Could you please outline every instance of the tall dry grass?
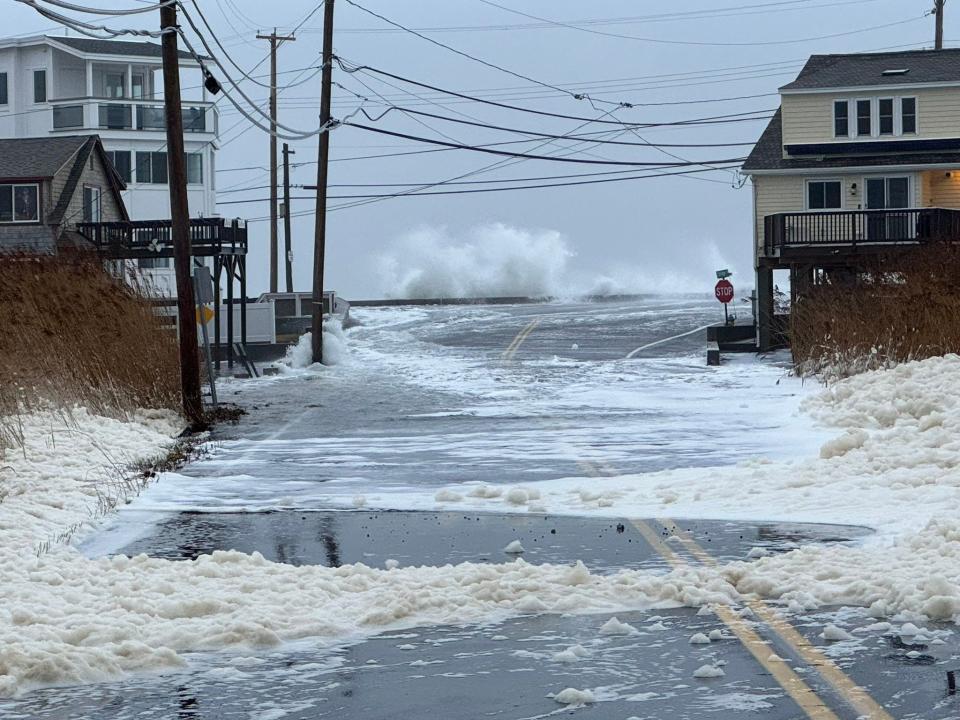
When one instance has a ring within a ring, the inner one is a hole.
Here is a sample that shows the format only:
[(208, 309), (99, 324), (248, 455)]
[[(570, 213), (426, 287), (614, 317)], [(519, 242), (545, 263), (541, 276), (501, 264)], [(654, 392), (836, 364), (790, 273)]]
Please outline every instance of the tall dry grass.
[(910, 360), (960, 352), (960, 290), (956, 282), (960, 268), (960, 247), (938, 242), (901, 255), (879, 258), (862, 266), (858, 272), (841, 282), (828, 282), (811, 287), (798, 298), (791, 311), (790, 336), (794, 361), (801, 374), (817, 374), (827, 382), (863, 371), (887, 367)]
[(3, 256), (0, 263), (0, 449), (20, 444), (19, 414), (40, 408), (68, 409), (78, 404), (100, 414), (122, 415), (137, 408), (177, 408), (179, 403), (179, 369), (175, 333), (164, 326), (147, 298), (146, 288), (113, 278), (94, 256)]

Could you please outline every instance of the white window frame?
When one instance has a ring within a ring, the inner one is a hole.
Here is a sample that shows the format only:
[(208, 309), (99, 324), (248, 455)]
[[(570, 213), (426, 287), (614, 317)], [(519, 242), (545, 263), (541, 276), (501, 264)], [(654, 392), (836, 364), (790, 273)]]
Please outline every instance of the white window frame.
[[(897, 118), (897, 112), (898, 98), (893, 96), (880, 96), (875, 99), (876, 105), (876, 129), (877, 137), (894, 137), (898, 135)], [(880, 102), (884, 100), (891, 100), (891, 132), (885, 135), (881, 133), (880, 114)]]
[[(843, 177), (812, 177), (805, 179), (804, 186), (804, 197), (803, 199), (805, 211), (810, 212), (818, 212), (834, 210), (845, 210), (845, 200), (844, 195), (845, 185)], [(834, 182), (839, 183), (840, 187), (840, 206), (837, 208), (810, 208), (809, 203), (810, 196), (809, 193), (809, 185), (812, 183), (829, 183)]]
[[(83, 204), (83, 211), (81, 215), (85, 222), (93, 222), (97, 223), (102, 222), (102, 199), (103, 195), (102, 188), (99, 186), (85, 184), (82, 189), (81, 201)], [(95, 208), (91, 207), (90, 220), (86, 221), (86, 195), (87, 191), (91, 191), (92, 198), (96, 203)]]
[[(850, 136), (854, 138), (863, 137), (874, 137), (875, 119), (876, 115), (875, 110), (875, 98), (862, 97), (852, 99), (851, 103), (853, 108), (853, 125), (851, 129), (852, 135)], [(859, 133), (859, 111), (858, 106), (860, 102), (868, 102), (870, 106), (870, 133), (866, 134)]]
[[(832, 132), (834, 139), (849, 138), (853, 136), (855, 119), (852, 115), (851, 111), (852, 107), (852, 103), (849, 99), (835, 98), (831, 104), (832, 118)], [(836, 111), (836, 104), (844, 103), (847, 108), (847, 131), (846, 135), (836, 135), (836, 122), (837, 118)], [(853, 109), (855, 112), (855, 105)]]
[[(30, 68), (30, 92), (31, 104), (38, 105), (48, 104), (50, 100), (50, 74), (47, 67)], [(44, 72), (44, 101), (36, 101), (36, 73)]]
[[(895, 128), (897, 136), (919, 136), (920, 132), (919, 115), (919, 101), (917, 96), (913, 95), (906, 95), (904, 96), (899, 96), (895, 98)], [(914, 131), (910, 133), (904, 133), (902, 124), (903, 116), (903, 101), (911, 98), (914, 102)]]
[[(0, 220), (0, 225), (40, 224), (41, 220), (41, 196), (39, 183), (0, 183), (3, 187), (11, 187), (11, 220)], [(15, 205), (16, 193), (16, 189), (22, 187), (33, 187), (36, 192), (36, 217), (33, 219), (25, 220), (16, 218), (16, 210)]]

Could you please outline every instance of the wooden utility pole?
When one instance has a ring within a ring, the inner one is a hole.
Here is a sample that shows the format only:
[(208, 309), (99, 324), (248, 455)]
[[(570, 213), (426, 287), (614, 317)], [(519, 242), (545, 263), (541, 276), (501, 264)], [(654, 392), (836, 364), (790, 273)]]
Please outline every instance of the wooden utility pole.
[(168, 177), (171, 217), (171, 241), (173, 246), (179, 325), (179, 347), (183, 412), (187, 420), (195, 427), (203, 425), (203, 415), (200, 378), (199, 355), (193, 286), (190, 267), (191, 259), (190, 223), (187, 190), (177, 35), (174, 30), (177, 26), (176, 4), (171, 3), (160, 6), (160, 28), (167, 31), (162, 36), (162, 57), (167, 147)]
[(277, 152), (277, 49), (280, 42), (296, 40), (293, 35), (283, 36), (278, 36), (275, 29), (270, 35), (256, 35), (257, 39), (270, 40), (271, 72), (271, 87), (269, 104), (271, 123), (270, 150), (270, 292), (274, 293), (278, 292), (278, 247)]
[(935, 49), (939, 50), (943, 49), (943, 36), (944, 8), (946, 0), (935, 0), (934, 13), (936, 17), (935, 45)]
[(284, 199), (283, 203), (284, 211), (284, 235), (286, 292), (293, 293), (292, 260), (291, 223), (289, 163), (289, 155), (296, 153), (290, 149), (288, 144), (284, 142), (283, 147), (283, 185)]
[(320, 125), (323, 131), (319, 137), (317, 186), (316, 193), (315, 232), (313, 288), (312, 298), (313, 304), (312, 327), (312, 362), (322, 362), (323, 308), (323, 297), (327, 192), (328, 164), (331, 110), (331, 95), (332, 75), (334, 0), (325, 0), (324, 15)]

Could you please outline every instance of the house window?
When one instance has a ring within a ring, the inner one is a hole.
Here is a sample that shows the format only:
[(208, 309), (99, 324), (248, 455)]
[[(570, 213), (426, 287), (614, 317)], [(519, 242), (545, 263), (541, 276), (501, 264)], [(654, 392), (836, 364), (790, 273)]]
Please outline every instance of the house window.
[(134, 73), (132, 76), (132, 99), (144, 99), (144, 75), (141, 73)]
[(901, 128), (902, 134), (915, 134), (917, 130), (916, 113), (916, 98), (911, 97), (907, 98), (901, 98)]
[(101, 198), (101, 188), (92, 186), (84, 186), (83, 191), (83, 222), (101, 222), (102, 215)]
[(112, 73), (108, 72), (104, 74), (104, 84), (105, 96), (108, 98), (123, 98), (125, 95), (125, 75), (122, 73)]
[(816, 181), (812, 180), (807, 182), (807, 206), (809, 210), (834, 209), (841, 209), (841, 182), (838, 180)]
[(0, 186), (0, 223), (20, 223), (39, 222), (39, 186), (35, 184), (6, 184)]
[(33, 73), (33, 85), (34, 103), (45, 103), (47, 100), (46, 70), (35, 70)]
[(8, 77), (6, 72), (2, 72), (0, 75), (0, 105), (8, 105), (8, 82), (7, 77)]
[(834, 101), (834, 133), (835, 137), (847, 137), (849, 134), (849, 105), (847, 101)]
[(894, 131), (894, 102), (892, 98), (880, 98), (878, 101), (879, 135), (893, 135)]
[(858, 136), (868, 136), (872, 134), (871, 111), (872, 102), (869, 99), (856, 101), (856, 121), (857, 125), (856, 127)]
[(141, 183), (166, 184), (168, 175), (167, 164), (167, 154), (164, 152), (136, 152), (136, 182)]
[(107, 151), (106, 154), (123, 181), (127, 183), (131, 182), (131, 151)]
[(186, 153), (187, 180), (188, 184), (203, 184), (203, 166), (201, 153)]

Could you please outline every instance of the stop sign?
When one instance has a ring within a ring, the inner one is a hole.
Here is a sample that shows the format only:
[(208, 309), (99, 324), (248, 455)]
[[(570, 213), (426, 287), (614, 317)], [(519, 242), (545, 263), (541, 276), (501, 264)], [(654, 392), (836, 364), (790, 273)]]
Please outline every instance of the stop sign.
[(720, 279), (715, 286), (715, 295), (719, 302), (726, 304), (730, 302), (734, 297), (734, 287), (727, 279)]

